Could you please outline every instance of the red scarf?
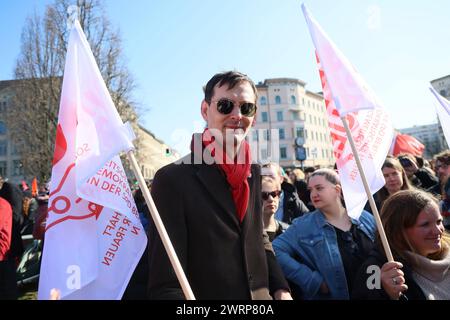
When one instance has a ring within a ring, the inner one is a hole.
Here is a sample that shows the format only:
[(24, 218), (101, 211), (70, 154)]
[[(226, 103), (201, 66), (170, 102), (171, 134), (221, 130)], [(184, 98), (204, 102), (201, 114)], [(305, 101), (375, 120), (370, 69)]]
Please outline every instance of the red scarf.
[[(216, 143), (214, 142), (214, 138), (207, 128), (202, 135), (202, 143), (204, 148), (208, 149), (209, 153), (213, 156), (217, 164), (225, 174), (227, 181), (231, 188), (233, 200), (235, 204), (238, 218), (241, 223), (245, 216), (248, 206), (250, 192), (250, 188), (247, 179), (250, 175), (251, 167), (251, 154), (249, 145), (247, 141), (243, 140), (237, 156), (232, 162), (225, 151), (223, 152), (222, 148), (216, 148)], [(236, 163), (238, 159), (245, 159), (244, 163)]]

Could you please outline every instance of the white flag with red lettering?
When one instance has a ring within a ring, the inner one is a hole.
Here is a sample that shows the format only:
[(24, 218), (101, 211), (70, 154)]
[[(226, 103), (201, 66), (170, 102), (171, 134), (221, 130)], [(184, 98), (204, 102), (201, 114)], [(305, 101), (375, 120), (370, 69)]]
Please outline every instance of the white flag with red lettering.
[(367, 196), (340, 116), (346, 116), (372, 195), (378, 191), (385, 183), (381, 168), (391, 145), (393, 134), (393, 129), (390, 118), (375, 95), (345, 57), (328, 37), (317, 22), (309, 13), (303, 3), (302, 7), (316, 50), (316, 55), (333, 144), (334, 154), (342, 186), (346, 206), (349, 216), (355, 218), (359, 217), (367, 201)]
[(55, 289), (59, 290), (61, 299), (120, 299), (137, 264), (141, 257), (147, 242), (123, 167), (118, 154), (133, 148), (132, 142), (133, 134), (122, 122), (116, 110), (96, 63), (86, 38), (77, 20), (70, 33), (62, 90), (53, 163), (43, 257), (41, 266), (38, 299), (49, 299), (51, 290)]
[(434, 88), (430, 87), (430, 90), (434, 95), (439, 103), (436, 107), (436, 108), (442, 129), (448, 145), (450, 146), (450, 101), (445, 98), (435, 91)]

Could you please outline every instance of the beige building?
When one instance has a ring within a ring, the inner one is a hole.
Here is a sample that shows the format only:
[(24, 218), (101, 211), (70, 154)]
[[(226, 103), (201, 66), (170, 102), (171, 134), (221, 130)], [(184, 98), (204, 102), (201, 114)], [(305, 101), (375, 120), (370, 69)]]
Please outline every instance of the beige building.
[(145, 179), (152, 179), (158, 169), (179, 159), (180, 157), (177, 151), (174, 150), (156, 137), (153, 133), (141, 126), (139, 126), (139, 131), (137, 134), (140, 140), (138, 148), (139, 148), (138, 162), (141, 168), (141, 171)]
[(18, 183), (23, 180), (26, 180), (20, 157), (16, 151), (11, 141), (8, 130), (5, 123), (5, 114), (10, 106), (12, 105), (12, 100), (14, 93), (12, 87), (13, 81), (0, 81), (0, 176), (7, 178), (14, 183)]
[(257, 122), (250, 138), (253, 147), (257, 142), (258, 156), (258, 162), (265, 162), (268, 157), (270, 161), (279, 159), (280, 165), (284, 167), (300, 167), (301, 162), (296, 159), (296, 143), (305, 147), (306, 160), (302, 162), (304, 166), (318, 166), (325, 167), (334, 165), (334, 161), (332, 145), (324, 101), (322, 95), (305, 90), (306, 83), (300, 80), (291, 78), (277, 78), (273, 79), (267, 79), (257, 84), (259, 98), (257, 116)]

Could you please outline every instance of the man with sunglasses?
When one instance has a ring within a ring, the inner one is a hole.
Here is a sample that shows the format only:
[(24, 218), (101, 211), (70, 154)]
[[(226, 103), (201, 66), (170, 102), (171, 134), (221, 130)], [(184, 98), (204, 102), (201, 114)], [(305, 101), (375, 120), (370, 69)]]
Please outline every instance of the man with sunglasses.
[[(201, 105), (201, 113), (207, 125), (203, 134), (194, 134), (191, 144), (191, 153), (184, 158), (159, 170), (155, 176), (152, 187), (152, 195), (196, 299), (230, 300), (271, 299), (291, 299), (288, 287), (263, 228), (261, 209), (261, 184), (260, 167), (251, 164), (251, 152), (245, 138), (255, 121), (257, 93), (254, 83), (244, 74), (234, 71), (214, 75), (204, 88), (205, 97)], [(182, 291), (155, 227), (150, 223), (149, 238), (149, 296), (153, 299), (184, 299)]]

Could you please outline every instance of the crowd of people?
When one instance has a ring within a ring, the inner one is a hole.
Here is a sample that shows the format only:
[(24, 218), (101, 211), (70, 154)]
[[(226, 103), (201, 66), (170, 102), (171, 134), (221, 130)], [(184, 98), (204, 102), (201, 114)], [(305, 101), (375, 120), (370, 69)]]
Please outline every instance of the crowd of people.
[(10, 182), (4, 177), (0, 176), (0, 299), (17, 299), (19, 294), (17, 283), (17, 268), (23, 256), (25, 250), (22, 236), (28, 235), (39, 241), (43, 240), (47, 213), (49, 193), (48, 184), (42, 183), (33, 195), (32, 191), (25, 182), (18, 185)]
[[(305, 300), (390, 299), (450, 299), (450, 239), (447, 231), (450, 227), (450, 149), (439, 153), (430, 162), (408, 153), (387, 157), (382, 167), (385, 185), (373, 196), (395, 261), (388, 261), (384, 251), (371, 209), (367, 205), (357, 220), (347, 214), (338, 172), (332, 168), (298, 168), (284, 169), (275, 163), (256, 164), (252, 161), (250, 148), (245, 138), (256, 120), (257, 91), (252, 79), (234, 70), (214, 75), (204, 87), (204, 98), (201, 104), (201, 114), (206, 123), (205, 132), (193, 135), (190, 154), (176, 162), (162, 168), (156, 174), (150, 187), (152, 196), (195, 297), (201, 300), (301, 299)], [(17, 297), (12, 280), (15, 266), (22, 251), (19, 231), (27, 229), (40, 238), (38, 226), (45, 226), (45, 212), (39, 212), (48, 197), (48, 191), (44, 189), (35, 197), (0, 179), (1, 242), (0, 249), (0, 299)], [(184, 293), (140, 191), (136, 189), (134, 196), (141, 220), (149, 239), (147, 248), (131, 279), (123, 299), (185, 299)], [(373, 267), (379, 268), (379, 279), (374, 279), (374, 286), (368, 285), (373, 274), (366, 272)]]

